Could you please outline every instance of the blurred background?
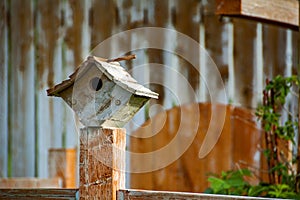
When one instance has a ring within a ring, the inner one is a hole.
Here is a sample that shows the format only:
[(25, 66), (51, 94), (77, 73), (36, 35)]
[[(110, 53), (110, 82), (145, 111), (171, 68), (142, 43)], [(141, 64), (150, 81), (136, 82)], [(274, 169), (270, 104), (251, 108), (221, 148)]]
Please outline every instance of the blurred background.
[[(211, 107), (210, 95), (197, 70), (186, 60), (169, 52), (155, 49), (144, 49), (132, 51), (138, 56), (136, 60), (121, 63), (142, 84), (157, 82), (176, 85), (177, 89), (171, 94), (164, 85), (150, 84), (149, 87), (160, 95), (158, 100), (149, 103), (161, 105), (152, 114), (152, 121), (158, 120), (161, 111), (170, 118), (180, 115), (178, 109), (179, 103), (174, 100), (174, 95), (184, 95), (183, 109), (187, 109), (190, 103), (199, 103), (201, 118), (199, 137), (183, 157), (167, 168), (151, 173), (128, 175), (127, 187), (187, 191), (203, 191), (207, 185), (205, 174), (233, 168), (237, 164), (251, 166), (255, 169), (261, 166), (260, 153), (256, 150), (260, 140), (260, 131), (252, 111), (262, 102), (262, 91), (265, 85), (265, 79), (274, 77), (279, 74), (289, 76), (296, 73), (298, 50), (297, 44), (298, 36), (296, 31), (273, 25), (243, 19), (222, 17), (215, 15), (216, 4), (214, 0), (166, 0), (162, 1), (156, 0), (90, 0), (86, 1), (64, 0), (1, 0), (0, 5), (0, 91), (1, 95), (0, 114), (0, 177), (48, 177), (48, 152), (50, 148), (78, 148), (80, 124), (69, 107), (61, 99), (47, 97), (45, 90), (66, 79), (92, 50), (100, 43), (114, 34), (139, 27), (161, 27), (175, 30), (189, 36), (200, 44), (214, 61), (223, 79), (227, 94), (227, 98), (214, 99), (226, 107), (227, 111), (224, 129), (216, 148), (205, 160), (199, 160), (197, 150), (208, 126)], [(153, 70), (135, 71), (135, 67), (148, 63), (159, 63), (172, 67), (186, 78), (196, 94), (197, 98), (185, 92), (185, 88), (165, 73), (157, 73)], [(128, 149), (137, 152), (151, 151), (168, 143), (174, 136), (158, 136), (147, 143), (135, 138), (128, 139)], [(208, 80), (207, 84), (214, 88), (217, 94), (221, 87), (217, 82), (214, 74), (210, 74), (204, 59), (197, 51), (193, 55), (199, 58), (199, 71)], [(146, 105), (126, 127), (128, 134), (142, 132), (137, 125), (143, 124), (148, 118), (149, 110)], [(129, 46), (144, 42), (134, 35), (118, 45)], [(180, 122), (167, 120), (164, 128), (160, 129), (160, 134), (169, 133), (172, 125)], [(173, 45), (176, 39), (163, 35), (161, 41), (164, 46)], [(115, 58), (122, 55), (115, 55), (117, 51), (112, 47), (106, 51)], [(289, 109), (295, 110), (297, 101), (290, 98)], [(141, 164), (142, 161), (128, 161), (127, 167), (135, 167), (130, 163)], [(188, 47), (176, 46), (183, 51), (189, 51)], [(191, 169), (199, 173), (190, 174)], [(155, 130), (154, 124), (149, 129)], [(156, 157), (152, 162), (159, 162)], [(159, 145), (157, 141), (163, 141)], [(102, 57), (107, 55), (96, 55)]]

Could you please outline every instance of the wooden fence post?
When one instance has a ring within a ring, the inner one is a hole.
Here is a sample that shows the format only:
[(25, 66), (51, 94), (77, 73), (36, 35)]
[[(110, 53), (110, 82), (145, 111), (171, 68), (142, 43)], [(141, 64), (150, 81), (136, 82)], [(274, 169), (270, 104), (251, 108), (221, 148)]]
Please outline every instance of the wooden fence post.
[(77, 149), (75, 148), (53, 148), (49, 149), (48, 163), (49, 177), (53, 178), (54, 177), (59, 177), (61, 178), (63, 183), (62, 186), (64, 188), (76, 188), (76, 184), (77, 164)]
[(126, 144), (125, 139), (126, 138), (125, 129), (115, 128), (89, 127), (81, 129), (80, 140), (80, 178), (79, 193), (80, 199), (116, 199), (116, 193), (118, 189), (125, 188), (125, 148)]

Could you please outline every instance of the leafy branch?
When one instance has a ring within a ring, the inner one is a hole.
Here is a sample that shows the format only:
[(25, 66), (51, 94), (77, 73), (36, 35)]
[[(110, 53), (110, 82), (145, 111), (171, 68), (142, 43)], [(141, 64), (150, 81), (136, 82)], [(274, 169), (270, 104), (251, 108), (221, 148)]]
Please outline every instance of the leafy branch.
[[(281, 198), (295, 198), (300, 199), (299, 192), (299, 182), (300, 176), (299, 171), (295, 168), (295, 164), (300, 165), (299, 155), (293, 155), (289, 147), (292, 145), (298, 145), (294, 139), (298, 124), (299, 119), (294, 117), (288, 110), (284, 108), (288, 94), (293, 94), (293, 87), (299, 87), (299, 79), (295, 76), (288, 77), (276, 76), (272, 81), (266, 80), (266, 86), (263, 92), (263, 104), (257, 108), (256, 115), (259, 121), (261, 121), (263, 129), (264, 143), (263, 155), (265, 156), (268, 166), (268, 173), (269, 177), (268, 181), (256, 185), (252, 185), (246, 181), (246, 176), (254, 176), (248, 169), (241, 169), (224, 172), (220, 175), (213, 175), (209, 177), (210, 187), (205, 191), (209, 193), (238, 195), (259, 196)], [(283, 123), (282, 114), (284, 112), (288, 113), (288, 117)]]
[(277, 76), (272, 81), (266, 80), (266, 86), (263, 92), (263, 104), (257, 108), (256, 114), (258, 118), (262, 123), (262, 126), (264, 130), (265, 147), (264, 154), (267, 160), (269, 175), (269, 184), (287, 184), (291, 187), (295, 186), (295, 177), (297, 172), (293, 169), (294, 159), (289, 158), (289, 153), (292, 154), (288, 148), (290, 144), (294, 145), (296, 144), (294, 140), (296, 129), (297, 131), (298, 120), (294, 119), (288, 111), (289, 116), (283, 124), (280, 113), (285, 112), (284, 105), (286, 102), (286, 98), (289, 93), (291, 93), (293, 86), (299, 86), (299, 81), (296, 76), (287, 77)]

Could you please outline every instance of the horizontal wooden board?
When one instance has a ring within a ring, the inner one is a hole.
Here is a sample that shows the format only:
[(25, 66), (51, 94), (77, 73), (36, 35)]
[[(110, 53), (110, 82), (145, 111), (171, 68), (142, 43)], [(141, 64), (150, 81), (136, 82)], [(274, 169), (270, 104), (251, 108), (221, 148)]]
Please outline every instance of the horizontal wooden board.
[(78, 189), (0, 189), (0, 199), (17, 199), (28, 200), (37, 199), (42, 200), (46, 199), (48, 200), (52, 199), (67, 200), (75, 200), (78, 193)]
[(258, 20), (264, 21), (270, 23), (274, 23), (290, 28), (297, 30), (299, 25), (299, 19), (298, 15), (299, 7), (299, 0), (284, 0), (286, 1), (280, 0), (235, 0), (231, 1), (221, 0), (217, 0), (216, 14), (226, 15), (230, 15), (249, 18), (255, 20), (260, 21)]
[(48, 188), (61, 188), (62, 186), (62, 182), (61, 178), (55, 177), (53, 178), (10, 178), (0, 178), (0, 188), (4, 189), (5, 188)]
[(240, 196), (224, 195), (218, 195), (199, 193), (193, 193), (177, 192), (157, 191), (137, 190), (119, 190), (117, 194), (117, 199), (120, 200), (138, 200), (142, 199), (147, 200), (153, 199), (151, 200), (160, 199), (165, 199), (163, 200), (170, 199), (191, 199), (212, 200), (244, 200), (242, 199), (249, 200), (259, 199), (262, 200), (267, 198), (255, 197)]

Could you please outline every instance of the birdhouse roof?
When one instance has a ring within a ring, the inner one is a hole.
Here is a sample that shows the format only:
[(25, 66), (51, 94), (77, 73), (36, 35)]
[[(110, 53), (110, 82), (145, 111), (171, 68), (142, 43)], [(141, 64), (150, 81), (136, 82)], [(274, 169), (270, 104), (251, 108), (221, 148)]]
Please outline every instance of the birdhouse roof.
[(70, 78), (62, 82), (47, 90), (47, 96), (60, 96), (59, 93), (74, 85), (75, 81), (81, 77), (84, 76), (86, 71), (92, 66), (94, 66), (89, 63), (94, 63), (97, 68), (104, 74), (105, 74), (107, 78), (122, 88), (134, 94), (139, 96), (143, 96), (158, 99), (158, 94), (145, 87), (141, 85), (133, 78), (131, 76), (119, 63), (115, 62), (106, 62), (105, 59), (100, 58), (93, 56), (89, 56), (76, 70), (76, 71), (68, 77)]

